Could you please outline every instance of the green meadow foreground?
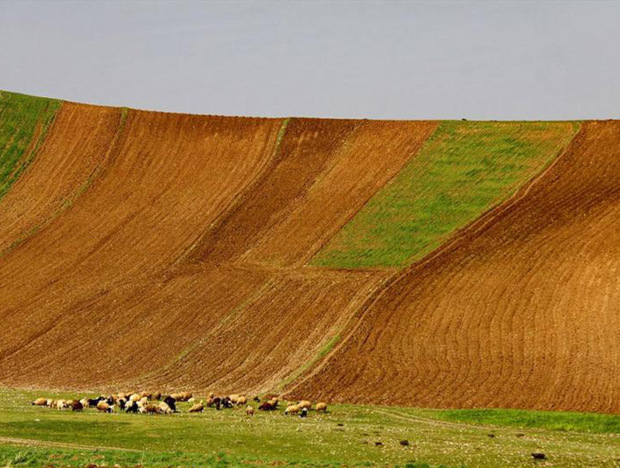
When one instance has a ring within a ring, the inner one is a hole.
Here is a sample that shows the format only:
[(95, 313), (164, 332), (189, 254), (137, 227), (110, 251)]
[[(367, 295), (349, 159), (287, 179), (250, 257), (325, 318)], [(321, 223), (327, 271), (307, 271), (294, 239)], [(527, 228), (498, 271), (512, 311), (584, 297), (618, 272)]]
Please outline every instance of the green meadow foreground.
[[(208, 407), (203, 414), (188, 414), (188, 403), (179, 404), (180, 413), (172, 415), (104, 414), (90, 408), (80, 413), (31, 406), (30, 402), (36, 397), (68, 398), (76, 394), (4, 390), (0, 391), (0, 466), (85, 466), (89, 464), (100, 466), (202, 466), (249, 463), (260, 464), (438, 466), (620, 466), (620, 416), (577, 413), (563, 413), (505, 410), (436, 410), (372, 406), (330, 405), (328, 413), (324, 415), (311, 411), (306, 419), (283, 415), (283, 409), (273, 413), (258, 412), (253, 416), (247, 416), (243, 407), (218, 411)], [(532, 458), (532, 452), (543, 452), (547, 458), (538, 462)]]

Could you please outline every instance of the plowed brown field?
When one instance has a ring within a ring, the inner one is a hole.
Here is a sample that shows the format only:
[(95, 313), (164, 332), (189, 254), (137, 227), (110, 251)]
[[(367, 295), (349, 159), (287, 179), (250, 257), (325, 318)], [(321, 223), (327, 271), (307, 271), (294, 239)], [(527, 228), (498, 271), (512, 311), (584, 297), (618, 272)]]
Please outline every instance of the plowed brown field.
[[(121, 386), (245, 392), (288, 391), (290, 395), (343, 401), (453, 407), (499, 406), (620, 412), (620, 392), (613, 381), (620, 368), (620, 355), (616, 350), (620, 337), (620, 240), (617, 227), (620, 216), (620, 123), (589, 121), (554, 164), (508, 201), (455, 236), (428, 257), (408, 268), (334, 269), (308, 266), (311, 258), (413, 159), (435, 130), (438, 122), (393, 122), (316, 119), (262, 119), (156, 113), (63, 103), (32, 163), (0, 201), (0, 381), (1, 385), (76, 388), (117, 388)], [(484, 177), (484, 154), (472, 176)], [(516, 142), (529, 149), (525, 137)]]
[[(105, 117), (102, 108), (65, 104), (62, 113), (32, 171), (20, 181), (26, 188), (49, 170), (78, 172), (90, 181), (86, 190), (58, 215), (40, 224), (41, 229), (3, 257), (0, 267), (0, 293), (4, 297), (2, 319), (12, 331), (0, 344), (0, 377), (12, 385), (90, 387), (135, 382), (166, 387), (198, 385), (222, 390), (275, 388), (294, 375), (335, 339), (356, 309), (387, 275), (382, 272), (340, 272), (303, 268), (281, 268), (261, 259), (250, 262), (241, 257), (255, 244), (282, 226), (292, 214), (320, 219), (321, 200), (316, 193), (326, 189), (338, 202), (325, 207), (329, 223), (297, 240), (297, 250), (289, 252), (284, 244), (271, 250), (302, 265), (330, 234), (340, 228), (373, 194), (409, 160), (434, 129), (437, 123), (392, 123), (301, 119), (279, 120), (190, 116), (130, 111), (123, 121), (119, 110), (107, 110), (110, 125), (94, 122)], [(46, 181), (51, 193), (76, 191), (60, 178)], [(345, 168), (358, 158), (366, 161), (347, 181)], [(8, 212), (22, 208), (17, 205), (0, 204)], [(96, 355), (96, 366), (83, 356)], [(18, 185), (11, 194), (17, 197), (22, 189)], [(82, 143), (83, 151), (76, 150), (76, 141)], [(100, 157), (91, 165), (91, 153)], [(265, 335), (254, 331), (264, 327)], [(85, 159), (77, 164), (78, 153)]]
[(620, 389), (616, 377), (620, 371), (620, 226), (620, 122), (591, 122), (585, 124), (568, 151), (541, 178), (519, 193), (512, 201), (472, 227), (466, 235), (428, 260), (410, 268), (367, 304), (343, 345), (336, 349), (325, 363), (293, 390), (293, 394), (335, 398), (344, 401), (444, 407), (509, 407), (620, 412)]
[(106, 155), (106, 145), (110, 145), (121, 123), (121, 113), (119, 109), (64, 103), (56, 115), (51, 133), (37, 155), (33, 163), (14, 185), (8, 193), (0, 206), (0, 255), (10, 248), (23, 241), (65, 209), (84, 191), (101, 166)]

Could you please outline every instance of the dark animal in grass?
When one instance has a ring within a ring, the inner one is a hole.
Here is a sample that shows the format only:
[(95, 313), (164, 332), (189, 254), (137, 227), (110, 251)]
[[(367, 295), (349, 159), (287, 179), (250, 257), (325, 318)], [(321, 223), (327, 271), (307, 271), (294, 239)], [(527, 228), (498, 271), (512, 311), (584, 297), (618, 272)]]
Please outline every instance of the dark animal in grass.
[(534, 452), (531, 454), (534, 459), (539, 460), (543, 460), (547, 458), (545, 454), (541, 452)]
[(260, 403), (261, 399), (260, 401), (260, 398), (257, 396), (253, 398), (253, 401), (259, 403)]
[(72, 411), (81, 411), (83, 410), (83, 406), (81, 402), (77, 400), (73, 400), (70, 404)]
[(101, 396), (98, 397), (93, 399), (88, 399), (88, 406), (91, 407), (97, 407), (98, 403), (101, 401), (105, 400), (105, 397)]
[(208, 400), (207, 405), (208, 407), (212, 407), (216, 406), (216, 407), (220, 404), (221, 400), (221, 398), (217, 397), (213, 397)]
[(264, 411), (272, 411), (276, 410), (276, 404), (272, 402), (268, 401), (269, 402), (263, 402), (258, 408), (259, 410)]
[(168, 405), (173, 412), (177, 412), (176, 405), (176, 400), (171, 396), (169, 395), (165, 397), (163, 401)]
[(302, 408), (299, 415), (300, 418), (303, 418), (307, 417), (308, 412), (308, 408)]
[(132, 401), (125, 405), (125, 411), (128, 413), (134, 413), (134, 414), (138, 413), (139, 407), (137, 402), (136, 401)]
[(234, 407), (234, 403), (233, 402), (229, 397), (223, 397), (221, 401), (221, 405), (225, 408), (229, 408), (229, 409)]
[(117, 401), (120, 409), (123, 410), (125, 409), (127, 402), (125, 398), (118, 398), (118, 400)]

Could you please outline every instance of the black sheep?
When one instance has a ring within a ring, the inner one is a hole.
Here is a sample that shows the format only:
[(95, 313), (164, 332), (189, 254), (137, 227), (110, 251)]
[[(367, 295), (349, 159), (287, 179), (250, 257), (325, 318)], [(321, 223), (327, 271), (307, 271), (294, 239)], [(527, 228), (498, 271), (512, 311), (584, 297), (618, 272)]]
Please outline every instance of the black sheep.
[(138, 413), (139, 407), (136, 401), (131, 401), (129, 404), (125, 405), (125, 411), (128, 413)]
[(169, 395), (165, 397), (163, 401), (168, 405), (173, 412), (177, 412), (176, 405), (176, 399)]
[(96, 407), (99, 402), (105, 400), (105, 397), (101, 396), (98, 397), (93, 399), (88, 399), (88, 406), (91, 407)]

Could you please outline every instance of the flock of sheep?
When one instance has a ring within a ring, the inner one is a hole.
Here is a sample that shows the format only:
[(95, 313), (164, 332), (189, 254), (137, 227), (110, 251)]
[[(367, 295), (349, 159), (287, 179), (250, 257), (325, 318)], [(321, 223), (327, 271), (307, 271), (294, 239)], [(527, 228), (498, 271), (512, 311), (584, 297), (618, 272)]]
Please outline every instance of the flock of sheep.
[[(210, 393), (207, 399), (196, 402), (191, 392), (184, 392), (168, 395), (163, 395), (159, 392), (142, 392), (133, 394), (122, 393), (106, 396), (101, 396), (94, 398), (86, 398), (71, 400), (42, 398), (38, 398), (32, 402), (32, 405), (54, 408), (61, 410), (70, 409), (74, 411), (81, 411), (86, 408), (96, 408), (98, 412), (109, 413), (115, 412), (115, 408), (128, 413), (155, 414), (170, 414), (179, 412), (177, 408), (177, 402), (187, 402), (191, 404), (189, 413), (201, 413), (208, 407), (218, 410), (236, 407), (245, 406), (245, 411), (248, 416), (252, 416), (256, 413), (253, 405), (249, 404), (247, 396), (234, 394), (220, 397)], [(284, 415), (298, 415), (303, 418), (307, 416), (308, 411), (312, 409), (312, 402), (308, 400), (302, 400), (297, 403), (285, 406)], [(253, 401), (259, 404), (257, 410), (266, 411), (277, 411), (281, 405), (278, 396), (273, 396), (262, 402), (259, 397), (254, 397)], [(322, 402), (317, 402), (314, 408), (317, 412), (327, 412), (327, 405)]]

